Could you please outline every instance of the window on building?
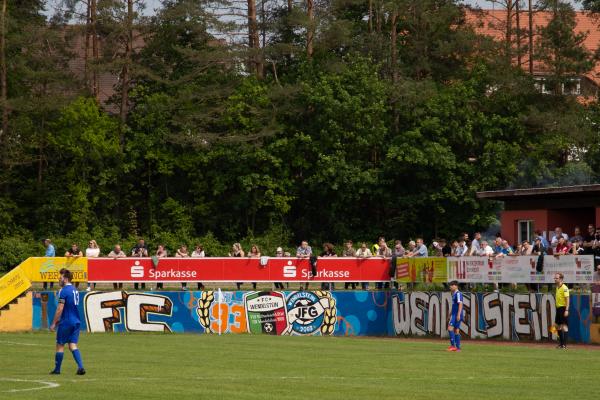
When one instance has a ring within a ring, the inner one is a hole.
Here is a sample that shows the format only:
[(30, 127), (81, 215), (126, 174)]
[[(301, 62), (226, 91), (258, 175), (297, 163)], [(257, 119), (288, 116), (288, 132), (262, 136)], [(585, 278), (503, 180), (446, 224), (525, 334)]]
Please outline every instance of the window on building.
[[(570, 78), (564, 83), (560, 84), (560, 89), (563, 95), (570, 95), (577, 96), (581, 95), (581, 78)], [(552, 94), (553, 92), (551, 85), (547, 82), (545, 78), (541, 77), (535, 77), (535, 88), (543, 94)]]
[(518, 220), (518, 243), (522, 243), (523, 240), (527, 240), (531, 243), (533, 242), (534, 226), (534, 220)]
[(580, 95), (581, 93), (581, 79), (579, 78), (573, 78), (562, 84), (562, 91), (564, 95)]

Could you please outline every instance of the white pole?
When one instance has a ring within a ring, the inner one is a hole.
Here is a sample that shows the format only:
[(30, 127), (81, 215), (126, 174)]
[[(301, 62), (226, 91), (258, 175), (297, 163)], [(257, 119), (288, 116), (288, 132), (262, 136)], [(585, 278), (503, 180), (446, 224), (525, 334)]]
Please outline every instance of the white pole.
[(222, 325), (221, 313), (222, 295), (221, 289), (219, 288), (218, 287), (218, 292), (219, 300), (217, 304), (218, 308), (218, 318), (219, 320), (218, 327), (219, 325), (218, 334), (220, 337), (222, 330), (221, 323)]

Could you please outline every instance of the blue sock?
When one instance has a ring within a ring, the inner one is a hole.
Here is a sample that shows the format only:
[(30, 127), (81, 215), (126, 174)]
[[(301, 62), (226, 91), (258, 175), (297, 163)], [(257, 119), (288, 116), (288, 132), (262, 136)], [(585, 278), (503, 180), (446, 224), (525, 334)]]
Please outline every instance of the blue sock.
[(56, 352), (55, 355), (55, 371), (60, 372), (63, 359), (64, 355), (64, 352)]
[(450, 340), (450, 344), (451, 346), (455, 346), (455, 335), (454, 331), (449, 331)]
[(79, 369), (84, 369), (83, 364), (81, 356), (79, 349), (75, 349), (77, 350), (72, 351), (73, 358), (74, 358), (77, 364)]
[(460, 349), (460, 337), (461, 339), (460, 333), (456, 333), (454, 334), (455, 338), (456, 348)]

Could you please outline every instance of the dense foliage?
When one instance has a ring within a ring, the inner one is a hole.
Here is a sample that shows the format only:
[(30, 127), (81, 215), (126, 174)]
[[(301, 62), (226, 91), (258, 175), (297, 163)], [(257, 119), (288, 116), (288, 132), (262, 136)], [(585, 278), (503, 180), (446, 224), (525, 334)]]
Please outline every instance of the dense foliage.
[[(224, 254), (232, 241), (257, 242), (272, 251), (276, 245), (288, 246), (305, 237), (312, 241), (373, 240), (380, 235), (397, 238), (454, 236), (464, 230), (485, 229), (496, 220), (497, 204), (477, 201), (476, 191), (541, 185), (589, 183), (597, 180), (600, 163), (600, 109), (595, 101), (580, 102), (556, 89), (573, 77), (591, 71), (596, 57), (582, 46), (586, 33), (574, 34), (574, 11), (567, 1), (540, 1), (538, 6), (553, 14), (549, 26), (537, 29), (536, 62), (547, 65), (547, 81), (554, 93), (541, 95), (534, 78), (514, 63), (515, 43), (501, 43), (476, 33), (458, 0), (328, 0), (316, 2), (164, 0), (154, 17), (142, 17), (138, 0), (70, 0), (48, 21), (44, 0), (4, 1), (3, 28), (6, 94), (0, 101), (4, 123), (0, 140), (0, 265), (6, 267), (41, 250), (40, 238), (55, 237), (60, 253), (72, 240), (82, 244), (93, 236), (106, 249), (119, 241), (130, 245), (140, 235), (170, 247), (202, 241), (213, 255)], [(104, 45), (85, 59), (85, 76), (69, 67), (76, 58), (73, 49), (92, 32)], [(120, 76), (109, 102), (98, 101), (95, 77), (104, 74)], [(244, 10), (251, 3), (259, 6), (255, 24), (239, 25), (251, 19), (227, 16), (223, 10)], [(85, 24), (72, 26), (82, 9)]]

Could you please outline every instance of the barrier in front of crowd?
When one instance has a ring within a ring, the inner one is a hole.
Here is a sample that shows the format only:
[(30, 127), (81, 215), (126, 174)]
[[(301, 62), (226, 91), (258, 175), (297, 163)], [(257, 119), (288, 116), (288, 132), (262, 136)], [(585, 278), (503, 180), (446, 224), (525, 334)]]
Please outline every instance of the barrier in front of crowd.
[[(242, 291), (226, 292), (210, 291), (149, 292), (112, 291), (108, 292), (80, 292), (79, 310), (82, 330), (90, 332), (158, 332), (205, 333), (241, 333), (283, 335), (390, 336), (418, 336), (447, 337), (447, 327), (452, 302), (450, 292), (348, 291)], [(464, 321), (460, 327), (463, 337), (482, 339), (549, 341), (556, 339), (553, 327), (556, 310), (553, 293), (517, 294), (491, 293), (464, 293)], [(590, 329), (595, 329), (592, 320), (590, 295), (572, 294), (569, 318), (570, 341), (590, 343)], [(34, 292), (32, 329), (47, 329), (57, 306), (57, 291)]]
[(164, 258), (160, 259), (142, 258), (136, 259), (132, 258), (122, 259), (88, 258), (88, 267), (89, 281), (94, 282), (242, 282), (304, 282), (308, 281), (321, 282), (365, 282), (390, 281), (390, 260), (382, 258), (335, 258), (329, 257), (317, 258), (314, 268), (308, 258), (229, 258), (212, 257), (208, 258)]
[(231, 258), (227, 257), (193, 258), (122, 258), (118, 259), (106, 258), (30, 257), (19, 266), (31, 282), (57, 282), (60, 269), (66, 268), (73, 272), (75, 282), (289, 282), (385, 282), (395, 279), (400, 282), (440, 283), (455, 280), (464, 283), (553, 283), (554, 273), (562, 272), (566, 283), (588, 284), (594, 282), (594, 276), (600, 280), (600, 274), (594, 275), (594, 261), (592, 255), (577, 255), (551, 256), (545, 255), (541, 264), (538, 256), (473, 257), (447, 257), (399, 258), (392, 260), (379, 257), (364, 258), (324, 257), (315, 259), (314, 266), (308, 258)]
[(64, 268), (72, 272), (74, 282), (86, 282), (88, 279), (87, 275), (88, 259), (85, 257), (30, 257), (18, 266), (26, 272), (31, 282), (58, 282), (59, 271)]

